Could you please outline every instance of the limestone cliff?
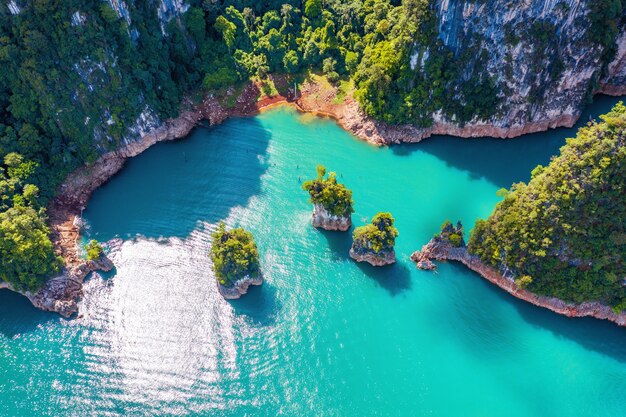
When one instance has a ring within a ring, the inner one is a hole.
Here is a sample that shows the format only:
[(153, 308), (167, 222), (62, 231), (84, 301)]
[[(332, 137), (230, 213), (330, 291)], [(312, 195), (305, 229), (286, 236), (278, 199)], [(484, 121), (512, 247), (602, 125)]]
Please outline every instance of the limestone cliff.
[(330, 213), (320, 204), (314, 204), (314, 207), (311, 222), (313, 227), (334, 231), (347, 231), (351, 227), (352, 223), (350, 214), (343, 216), (337, 216)]
[[(474, 51), (464, 63), (463, 78), (470, 79), (475, 72), (485, 71), (494, 79), (499, 92), (501, 104), (496, 114), (484, 123), (468, 123), (475, 126), (489, 125), (495, 128), (495, 136), (505, 136), (498, 129), (521, 133), (558, 126), (570, 126), (577, 120), (584, 105), (594, 90), (610, 94), (624, 94), (626, 77), (624, 33), (617, 40), (619, 47), (614, 60), (607, 68), (603, 58), (603, 47), (591, 39), (591, 28), (590, 10), (593, 0), (527, 0), (519, 3), (500, 0), (436, 0), (435, 5), (439, 39), (456, 55)], [(435, 114), (435, 124), (454, 124), (454, 120), (444, 120)], [(490, 134), (489, 129), (484, 129), (481, 133)]]

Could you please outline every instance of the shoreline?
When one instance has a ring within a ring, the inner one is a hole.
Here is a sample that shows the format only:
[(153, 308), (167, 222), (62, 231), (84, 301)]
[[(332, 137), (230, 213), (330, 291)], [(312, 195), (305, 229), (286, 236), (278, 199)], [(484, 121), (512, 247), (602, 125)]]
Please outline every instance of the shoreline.
[[(184, 138), (205, 119), (210, 127), (220, 124), (231, 117), (251, 117), (278, 106), (293, 106), (297, 111), (335, 120), (345, 130), (373, 145), (380, 146), (402, 143), (416, 143), (433, 135), (449, 135), (467, 138), (485, 136), (509, 138), (553, 128), (573, 126), (580, 116), (581, 111), (575, 116), (563, 115), (554, 119), (532, 123), (516, 128), (504, 129), (485, 124), (469, 125), (462, 127), (446, 124), (436, 124), (426, 129), (408, 125), (393, 126), (373, 120), (362, 112), (349, 91), (340, 101), (337, 88), (324, 86), (321, 82), (309, 81), (302, 84), (299, 95), (294, 99), (290, 94), (288, 87), (291, 83), (278, 76), (274, 80), (279, 90), (285, 92), (271, 97), (267, 96), (257, 99), (261, 95), (259, 86), (249, 82), (236, 97), (234, 105), (229, 107), (222, 104), (223, 98), (233, 98), (235, 93), (231, 87), (223, 97), (208, 96), (199, 104), (184, 103), (179, 117), (167, 120), (159, 127), (149, 132), (137, 140), (102, 155), (91, 165), (84, 165), (69, 174), (48, 207), (48, 214), (51, 237), (56, 253), (63, 257), (65, 264), (64, 272), (59, 276), (51, 278), (37, 294), (31, 295), (20, 292), (29, 298), (37, 308), (57, 312), (67, 317), (78, 311), (77, 300), (82, 297), (82, 282), (90, 273), (100, 269), (98, 265), (90, 264), (80, 257), (80, 250), (77, 244), (80, 237), (80, 219), (92, 193), (121, 170), (127, 160), (140, 154), (157, 143)], [(602, 94), (606, 91), (615, 95), (626, 94), (626, 86), (611, 90), (605, 84), (597, 93)], [(36, 303), (33, 299), (46, 300), (46, 303)]]
[(422, 251), (416, 251), (410, 258), (417, 263), (425, 259), (441, 261), (453, 261), (461, 263), (467, 268), (475, 272), (484, 279), (517, 298), (538, 307), (545, 308), (557, 314), (571, 318), (578, 317), (591, 317), (597, 319), (610, 321), (621, 327), (626, 327), (626, 312), (616, 313), (609, 306), (596, 302), (586, 302), (578, 304), (566, 302), (558, 298), (539, 295), (519, 287), (515, 282), (503, 276), (494, 268), (485, 264), (476, 256), (469, 254), (466, 246), (454, 247), (448, 242), (440, 238), (435, 237), (422, 247)]

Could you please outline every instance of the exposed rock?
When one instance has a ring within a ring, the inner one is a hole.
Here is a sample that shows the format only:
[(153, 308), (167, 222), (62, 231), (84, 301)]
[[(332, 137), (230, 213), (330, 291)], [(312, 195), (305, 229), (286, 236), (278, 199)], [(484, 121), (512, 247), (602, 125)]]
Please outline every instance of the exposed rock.
[(432, 270), (436, 269), (436, 265), (431, 261), (427, 255), (419, 251), (415, 251), (410, 258), (416, 265), (419, 269), (426, 270)]
[(256, 277), (247, 276), (237, 281), (231, 286), (225, 286), (221, 284), (216, 280), (217, 285), (220, 293), (225, 299), (239, 299), (242, 295), (246, 294), (250, 286), (258, 286), (262, 285), (263, 281), (263, 277), (260, 271)]
[(311, 222), (313, 227), (318, 228), (322, 228), (326, 230), (337, 231), (347, 231), (351, 227), (352, 223), (350, 213), (346, 216), (338, 216), (330, 214), (321, 204), (314, 204), (314, 207)]
[(59, 276), (49, 279), (39, 291), (35, 293), (17, 290), (7, 283), (1, 282), (0, 287), (15, 291), (27, 297), (35, 307), (45, 311), (49, 311), (58, 313), (65, 317), (69, 317), (78, 311), (77, 301), (82, 295), (82, 284), (86, 276), (93, 271), (109, 271), (113, 269), (114, 265), (105, 255), (99, 259), (85, 262), (65, 270)]
[(432, 239), (428, 244), (423, 246), (421, 251), (415, 252), (410, 258), (414, 260), (428, 259), (437, 260), (450, 260), (459, 262), (494, 284), (518, 298), (528, 302), (536, 306), (546, 308), (556, 313), (570, 317), (593, 317), (599, 319), (612, 321), (620, 326), (626, 326), (626, 312), (617, 314), (610, 307), (597, 302), (588, 302), (577, 304), (565, 302), (557, 298), (538, 295), (519, 287), (512, 277), (507, 278), (495, 269), (482, 263), (479, 257), (469, 254), (466, 246), (454, 247), (448, 241), (437, 236)]
[(618, 37), (617, 42), (618, 50), (614, 59), (608, 66), (608, 75), (601, 81), (599, 91), (601, 93), (615, 96), (626, 95), (626, 31), (623, 31)]
[(376, 253), (372, 251), (364, 251), (353, 248), (351, 248), (349, 252), (350, 257), (358, 262), (367, 262), (374, 266), (384, 266), (392, 264), (396, 262), (395, 250), (387, 251), (383, 251), (380, 253)]

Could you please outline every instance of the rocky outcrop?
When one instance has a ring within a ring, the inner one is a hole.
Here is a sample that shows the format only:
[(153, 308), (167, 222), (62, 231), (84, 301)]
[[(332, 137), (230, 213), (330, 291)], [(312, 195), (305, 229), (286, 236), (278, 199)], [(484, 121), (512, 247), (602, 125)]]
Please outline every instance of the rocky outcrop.
[(311, 221), (312, 227), (333, 231), (347, 231), (351, 227), (352, 223), (350, 213), (346, 216), (338, 216), (330, 214), (321, 204), (314, 204), (314, 207)]
[(28, 298), (35, 307), (45, 311), (56, 312), (67, 318), (78, 311), (77, 301), (82, 295), (82, 284), (86, 276), (93, 271), (111, 271), (114, 267), (113, 263), (105, 256), (95, 261), (86, 261), (72, 268), (65, 269), (62, 274), (56, 277), (49, 279), (40, 290), (34, 293), (27, 291), (21, 291), (14, 288), (9, 284), (4, 282), (0, 282), (0, 289), (5, 288), (19, 293)]
[(231, 286), (225, 286), (221, 284), (216, 280), (217, 285), (220, 293), (225, 299), (239, 299), (242, 295), (246, 294), (250, 286), (259, 286), (263, 284), (263, 277), (260, 271), (257, 276), (253, 277), (251, 276), (247, 276), (237, 281)]
[(393, 249), (389, 251), (381, 251), (380, 253), (376, 253), (372, 251), (364, 250), (357, 248), (353, 246), (349, 252), (350, 257), (358, 262), (366, 262), (374, 266), (383, 266), (390, 265), (396, 262), (396, 257), (395, 252)]
[(503, 276), (498, 270), (486, 265), (476, 256), (470, 255), (466, 246), (454, 247), (448, 241), (437, 236), (432, 239), (428, 244), (423, 246), (421, 250), (414, 253), (410, 258), (416, 260), (449, 260), (461, 263), (487, 280), (513, 295), (536, 306), (546, 308), (556, 313), (569, 317), (593, 317), (599, 319), (612, 321), (620, 326), (626, 326), (626, 312), (616, 313), (610, 307), (597, 302), (587, 302), (579, 304), (567, 303), (557, 298), (538, 295), (519, 287), (512, 278)]
[(436, 265), (432, 262), (427, 253), (422, 252), (418, 251), (415, 251), (410, 258), (417, 265), (418, 269), (425, 270), (432, 270), (436, 269)]
[[(463, 69), (465, 78), (469, 80), (473, 72), (484, 70), (494, 79), (503, 99), (501, 113), (488, 120), (488, 125), (520, 134), (529, 133), (526, 126), (541, 126), (545, 128), (572, 124), (579, 116), (590, 90), (597, 81), (603, 69), (602, 48), (590, 39), (589, 0), (532, 0), (511, 3), (503, 0), (489, 0), (478, 2), (471, 0), (437, 0), (435, 4), (440, 40), (457, 55), (471, 50), (475, 51)], [(436, 124), (445, 122), (435, 117)]]

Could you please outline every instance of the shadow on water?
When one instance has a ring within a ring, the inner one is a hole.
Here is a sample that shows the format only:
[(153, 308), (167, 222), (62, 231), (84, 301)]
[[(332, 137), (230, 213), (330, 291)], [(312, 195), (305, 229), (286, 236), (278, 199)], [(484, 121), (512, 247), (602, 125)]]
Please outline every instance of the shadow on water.
[(336, 259), (341, 260), (347, 260), (355, 263), (360, 270), (366, 275), (371, 278), (380, 286), (386, 290), (393, 296), (411, 288), (410, 272), (406, 266), (396, 263), (390, 266), (376, 267), (364, 262), (359, 262), (353, 261), (348, 254), (352, 244), (352, 227), (349, 231), (343, 232), (320, 230), (320, 233), (327, 239), (328, 245)]
[(281, 304), (276, 297), (276, 289), (265, 281), (263, 285), (250, 287), (247, 293), (239, 299), (229, 301), (235, 310), (236, 314), (243, 316), (250, 320), (254, 324), (260, 326), (269, 326), (275, 323), (278, 313), (281, 308)]
[(549, 163), (551, 156), (559, 154), (559, 148), (565, 144), (565, 139), (574, 136), (579, 128), (587, 123), (590, 117), (596, 117), (610, 110), (614, 104), (626, 98), (601, 96), (595, 99), (593, 104), (586, 108), (574, 128), (561, 128), (538, 133), (525, 135), (519, 138), (509, 139), (479, 138), (463, 139), (450, 136), (434, 136), (417, 145), (413, 144), (398, 145), (390, 147), (397, 156), (408, 156), (415, 152), (423, 151), (435, 156), (452, 167), (469, 172), (473, 178), (483, 177), (500, 187), (509, 188), (514, 182), (529, 181), (531, 171), (539, 164), (545, 165)]
[(391, 265), (380, 267), (375, 267), (365, 262), (355, 262), (358, 268), (365, 274), (371, 278), (381, 287), (388, 291), (390, 295), (395, 296), (411, 288), (410, 272), (408, 268), (402, 264), (396, 263)]
[(329, 249), (331, 250), (335, 259), (340, 260), (344, 260), (349, 258), (349, 251), (351, 247), (352, 243), (352, 236), (353, 228), (351, 227), (348, 231), (344, 232), (338, 231), (329, 231), (321, 229), (318, 229), (321, 234), (326, 238)]
[(58, 318), (59, 316), (52, 313), (42, 311), (35, 308), (26, 297), (9, 290), (4, 289), (0, 291), (0, 335), (11, 338), (19, 334), (35, 331), (39, 326)]
[(537, 328), (548, 330), (557, 337), (573, 341), (587, 349), (606, 355), (622, 363), (626, 363), (626, 329), (607, 321), (590, 318), (568, 318), (543, 308), (537, 307), (515, 297), (486, 281), (473, 271), (469, 271), (462, 266), (455, 263), (451, 263), (454, 267), (467, 271), (473, 275), (496, 296), (504, 302), (511, 304), (519, 312), (521, 317), (528, 323)]
[(163, 236), (185, 237), (196, 228), (199, 221), (213, 223), (225, 218), (233, 207), (246, 205), (250, 198), (260, 192), (261, 178), (268, 166), (266, 154), (271, 134), (254, 118), (236, 118), (210, 129), (196, 129), (184, 140), (157, 144), (139, 157), (128, 161), (123, 171), (95, 192), (84, 214), (93, 231), (97, 231), (99, 240), (107, 240), (118, 235), (124, 238), (137, 235), (152, 238)]

